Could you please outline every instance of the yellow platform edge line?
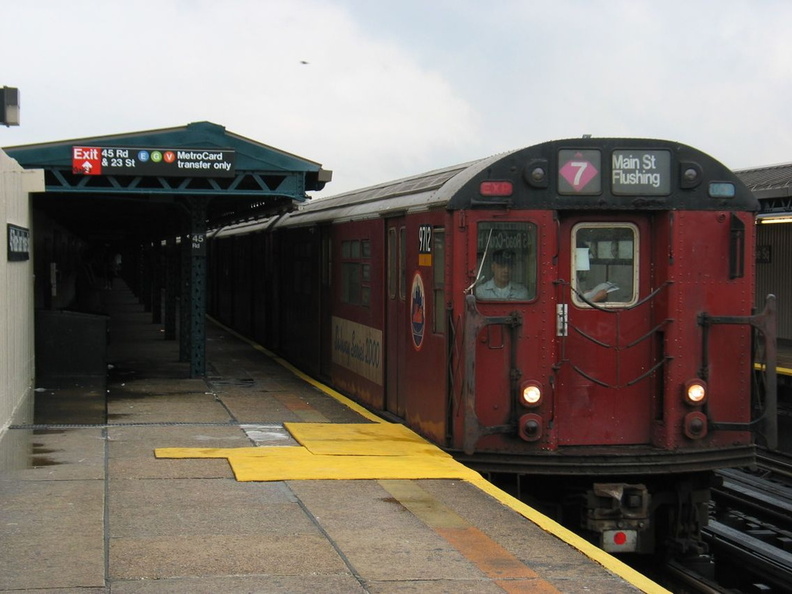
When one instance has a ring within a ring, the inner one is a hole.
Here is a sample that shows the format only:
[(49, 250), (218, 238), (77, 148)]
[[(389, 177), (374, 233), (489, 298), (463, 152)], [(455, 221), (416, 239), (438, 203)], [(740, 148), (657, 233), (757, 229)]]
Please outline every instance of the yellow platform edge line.
[(577, 549), (585, 555), (648, 594), (671, 594), (669, 590), (664, 588), (610, 554), (589, 542), (550, 518), (493, 485), (481, 477), (468, 481), (478, 488), (540, 527), (546, 532), (552, 534)]
[[(486, 481), (482, 476), (476, 473), (477, 479), (464, 479), (532, 522), (547, 532), (566, 542), (619, 577), (648, 594), (671, 594), (671, 592), (622, 562), (612, 555), (595, 546), (558, 523)], [(278, 363), (301, 379), (373, 422), (382, 423), (386, 421), (345, 396), (302, 372), (291, 364), (257, 343), (245, 337), (211, 317), (207, 316), (214, 324), (240, 339)]]
[(285, 368), (304, 381), (315, 387), (365, 418), (373, 422), (382, 423), (387, 422), (369, 410), (350, 399), (340, 393), (310, 377), (287, 361), (279, 357), (274, 353), (257, 343), (240, 334), (234, 330), (226, 326), (217, 320), (207, 315), (206, 317), (217, 326), (223, 329), (265, 355)]

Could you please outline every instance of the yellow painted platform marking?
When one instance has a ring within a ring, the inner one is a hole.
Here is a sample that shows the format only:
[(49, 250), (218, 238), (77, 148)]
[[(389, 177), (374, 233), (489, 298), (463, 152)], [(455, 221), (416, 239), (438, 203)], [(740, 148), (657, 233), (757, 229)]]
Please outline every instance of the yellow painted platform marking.
[(405, 456), (424, 455), (451, 458), (447, 453), (427, 441), (404, 425), (391, 423), (367, 424), (363, 423), (349, 424), (325, 423), (284, 423), (284, 427), (289, 431), (296, 441), (315, 454), (322, 455), (353, 456), (363, 455), (376, 456)]
[[(647, 594), (671, 594), (670, 592), (625, 564), (610, 554), (595, 546), (531, 507), (502, 491), (487, 481), (479, 474), (467, 469), (470, 474), (465, 477), (441, 477), (445, 478), (462, 478), (529, 520), (547, 532), (559, 538)], [(383, 419), (338, 392), (305, 374), (286, 361), (278, 357), (263, 347), (215, 321), (216, 324), (280, 364), (300, 378), (372, 422), (387, 424)], [(170, 456), (157, 454), (158, 457), (229, 457), (225, 455), (204, 455), (192, 456), (188, 455)], [(256, 451), (286, 448), (269, 448), (240, 448)], [(155, 452), (177, 451), (177, 448), (163, 448)], [(277, 479), (256, 479), (250, 478), (245, 480), (289, 480), (285, 478)], [(406, 477), (389, 477), (381, 476), (380, 479)], [(234, 463), (229, 459), (233, 469)], [(361, 461), (359, 456), (354, 460)], [(192, 449), (193, 453), (200, 449)]]
[(381, 423), (385, 422), (383, 419), (344, 395), (309, 376), (287, 361), (279, 357), (264, 347), (242, 335), (209, 316), (206, 317), (215, 324), (215, 325), (249, 345), (286, 369), (302, 380), (328, 395), (349, 409), (357, 413), (367, 420), (377, 423)]
[(670, 592), (610, 554), (592, 544), (555, 521), (496, 487), (479, 475), (470, 482), (483, 491), (529, 520), (547, 532), (554, 535), (565, 542), (574, 547), (590, 558), (596, 561), (614, 573), (648, 594), (671, 594)]
[[(271, 481), (329, 479), (341, 480), (346, 479), (398, 480), (413, 479), (459, 479), (469, 482), (533, 522), (546, 531), (560, 538), (646, 593), (664, 593), (668, 592), (644, 576), (550, 519), (487, 482), (481, 475), (459, 463), (438, 448), (426, 442), (426, 452), (416, 455), (389, 455), (378, 442), (377, 430), (384, 441), (399, 442), (398, 436), (406, 429), (408, 438), (404, 442), (409, 444), (421, 438), (402, 426), (388, 423), (364, 424), (357, 430), (343, 424), (323, 424), (317, 428), (307, 428), (306, 424), (292, 423), (290, 429), (298, 426), (308, 447), (192, 448), (157, 448), (154, 455), (159, 458), (227, 458), (238, 481)], [(337, 453), (331, 455), (311, 453), (310, 448), (320, 451), (335, 437), (342, 438), (332, 449)], [(473, 535), (454, 535), (448, 533), (449, 538), (455, 538), (466, 544), (476, 539)], [(367, 442), (359, 438), (364, 433), (372, 438)], [(520, 580), (515, 580), (509, 587), (517, 588)], [(369, 450), (368, 455), (360, 455), (361, 450)], [(427, 454), (433, 450), (437, 451), (436, 455)], [(452, 524), (446, 530), (455, 530)]]
[(507, 592), (541, 592), (554, 593), (558, 591), (554, 586), (542, 578), (511, 553), (480, 530), (469, 523), (455, 512), (434, 498), (416, 483), (411, 481), (380, 480), (379, 484), (414, 515), (446, 540), (483, 573)]
[[(785, 367), (777, 366), (776, 369), (777, 374), (781, 375), (792, 376), (792, 369), (787, 368)], [(756, 363), (754, 365), (754, 369), (761, 371), (764, 371), (766, 368), (766, 364)]]
[(336, 480), (445, 478), (452, 479), (476, 479), (480, 475), (455, 461), (451, 456), (424, 440), (402, 425), (386, 423), (378, 424), (324, 424), (286, 423), (286, 427), (304, 447), (199, 448), (157, 448), (154, 455), (159, 458), (227, 458), (238, 481), (271, 481), (332, 479)]

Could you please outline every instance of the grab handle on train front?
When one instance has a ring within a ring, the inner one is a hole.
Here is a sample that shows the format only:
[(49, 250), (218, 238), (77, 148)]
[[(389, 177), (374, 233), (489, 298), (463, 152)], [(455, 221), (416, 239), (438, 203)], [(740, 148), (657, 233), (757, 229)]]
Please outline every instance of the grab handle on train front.
[(703, 328), (702, 361), (701, 377), (706, 379), (709, 369), (709, 326), (716, 324), (749, 324), (763, 335), (765, 361), (759, 368), (765, 372), (764, 401), (760, 415), (749, 423), (710, 422), (710, 429), (721, 430), (757, 430), (763, 435), (766, 448), (776, 450), (778, 443), (777, 396), (777, 308), (775, 295), (769, 294), (766, 298), (764, 310), (760, 313), (752, 316), (712, 316), (706, 313), (700, 314), (700, 322)]

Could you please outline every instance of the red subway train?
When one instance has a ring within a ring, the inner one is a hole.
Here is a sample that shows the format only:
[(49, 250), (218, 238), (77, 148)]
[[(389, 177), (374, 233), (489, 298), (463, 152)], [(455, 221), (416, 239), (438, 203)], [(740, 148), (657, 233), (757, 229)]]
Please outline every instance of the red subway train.
[(209, 233), (209, 313), (365, 405), (403, 423), (481, 472), (509, 478), (508, 485), (596, 542), (613, 552), (651, 552), (669, 542), (685, 551), (700, 554), (699, 529), (706, 523), (708, 494), (716, 468), (754, 465), (756, 443), (774, 439), (774, 364), (761, 376), (753, 372), (756, 357), (775, 357), (774, 300), (754, 305), (754, 220), (758, 201), (730, 170), (700, 150), (671, 141), (589, 137), (549, 142), (319, 200), (282, 216)]

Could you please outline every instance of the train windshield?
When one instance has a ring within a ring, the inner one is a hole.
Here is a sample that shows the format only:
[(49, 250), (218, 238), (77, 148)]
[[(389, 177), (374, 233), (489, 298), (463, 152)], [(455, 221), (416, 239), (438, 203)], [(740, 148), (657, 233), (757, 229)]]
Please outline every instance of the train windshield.
[(634, 225), (623, 223), (582, 223), (575, 226), (572, 231), (572, 277), (573, 299), (577, 306), (590, 307), (590, 303), (621, 305), (633, 304), (637, 299), (638, 257), (638, 230)]
[(478, 272), (475, 293), (477, 300), (530, 300), (536, 297), (536, 232), (535, 225), (528, 223), (499, 223), (483, 222), (478, 225), (477, 248), (477, 268)]

